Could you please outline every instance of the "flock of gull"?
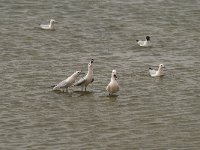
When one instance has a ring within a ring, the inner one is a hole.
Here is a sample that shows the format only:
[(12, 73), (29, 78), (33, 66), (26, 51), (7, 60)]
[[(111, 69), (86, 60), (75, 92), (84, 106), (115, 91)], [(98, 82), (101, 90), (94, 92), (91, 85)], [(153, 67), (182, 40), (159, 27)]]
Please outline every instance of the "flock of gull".
[[(66, 79), (62, 81), (56, 85), (53, 86), (53, 90), (68, 91), (68, 88), (74, 86), (80, 86), (82, 87), (82, 91), (84, 90), (86, 91), (87, 86), (94, 81), (93, 74), (93, 64), (94, 60), (92, 59), (88, 64), (88, 70), (87, 74), (76, 82), (76, 79), (80, 76), (78, 75), (84, 74), (86, 74), (81, 71), (77, 71), (75, 72), (70, 76)], [(111, 95), (118, 92), (119, 90), (119, 85), (117, 81), (117, 72), (116, 70), (112, 70), (111, 77), (111, 79), (109, 83), (106, 88), (106, 89), (110, 96)], [(164, 76), (164, 68), (165, 68), (164, 64), (160, 64), (157, 71), (151, 68), (149, 68), (149, 75), (152, 77), (157, 77)], [(140, 46), (147, 47), (151, 46), (151, 41), (149, 36), (146, 36), (146, 38), (144, 41), (140, 40), (136, 40), (137, 44)], [(53, 19), (51, 19), (48, 25), (40, 25), (40, 28), (46, 30), (54, 30), (54, 24), (57, 22)]]

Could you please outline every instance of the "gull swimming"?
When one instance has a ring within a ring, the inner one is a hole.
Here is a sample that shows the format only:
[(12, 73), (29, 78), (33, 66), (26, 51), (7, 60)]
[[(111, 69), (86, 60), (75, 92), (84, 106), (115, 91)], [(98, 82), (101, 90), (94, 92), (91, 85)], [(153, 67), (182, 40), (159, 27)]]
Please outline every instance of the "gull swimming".
[(49, 23), (50, 24), (45, 25), (41, 24), (40, 27), (41, 29), (48, 30), (54, 30), (55, 28), (54, 27), (54, 23), (55, 23), (57, 22), (53, 19), (51, 19)]
[(160, 64), (158, 70), (155, 70), (150, 67), (149, 70), (149, 72), (150, 76), (155, 77), (164, 76), (164, 68), (165, 68), (164, 64)]
[(64, 89), (68, 90), (68, 87), (72, 86), (76, 79), (80, 74), (85, 74), (81, 71), (78, 71), (74, 72), (71, 76), (66, 79), (62, 81), (53, 88), (53, 90), (59, 90)]
[(144, 41), (140, 40), (136, 40), (139, 46), (141, 46), (146, 47), (151, 46), (151, 41), (149, 36), (146, 36), (146, 40)]
[(86, 90), (87, 86), (94, 81), (93, 74), (93, 62), (94, 60), (93, 59), (89, 62), (88, 67), (88, 71), (85, 77), (81, 78), (79, 81), (74, 84), (74, 86), (81, 86), (82, 87), (82, 91), (84, 87), (86, 92)]
[(116, 70), (112, 70), (111, 76), (111, 80), (109, 84), (107, 85), (106, 89), (109, 93), (109, 95), (110, 95), (119, 91), (119, 87), (118, 83), (116, 79), (117, 79)]

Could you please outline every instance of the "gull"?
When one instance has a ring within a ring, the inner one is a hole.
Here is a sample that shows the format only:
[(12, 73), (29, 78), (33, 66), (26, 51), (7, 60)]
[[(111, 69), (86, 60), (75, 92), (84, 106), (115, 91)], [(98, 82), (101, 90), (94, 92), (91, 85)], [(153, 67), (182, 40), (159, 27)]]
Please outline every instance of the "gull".
[(80, 74), (85, 74), (81, 71), (78, 71), (74, 72), (71, 76), (66, 79), (62, 81), (58, 84), (55, 86), (54, 86), (53, 90), (57, 90), (66, 89), (68, 90), (68, 87), (72, 86), (76, 79)]
[(50, 24), (45, 25), (41, 24), (40, 27), (41, 29), (48, 30), (54, 30), (54, 23), (55, 23), (57, 22), (53, 19), (51, 19), (49, 23)]
[(141, 46), (146, 47), (151, 46), (151, 41), (149, 36), (146, 36), (146, 40), (144, 41), (140, 40), (136, 40), (139, 46)]
[(150, 76), (155, 77), (164, 76), (164, 68), (165, 68), (164, 64), (160, 64), (158, 70), (155, 70), (150, 67), (149, 70)]
[(86, 90), (87, 86), (94, 81), (93, 74), (93, 62), (94, 60), (93, 59), (89, 62), (88, 67), (88, 71), (85, 77), (81, 78), (79, 81), (74, 84), (74, 86), (81, 86), (82, 87), (82, 91), (84, 87), (86, 92)]
[(111, 79), (110, 83), (107, 85), (106, 90), (109, 92), (109, 96), (110, 95), (119, 91), (119, 87), (118, 83), (116, 79), (117, 79), (116, 70), (112, 70)]

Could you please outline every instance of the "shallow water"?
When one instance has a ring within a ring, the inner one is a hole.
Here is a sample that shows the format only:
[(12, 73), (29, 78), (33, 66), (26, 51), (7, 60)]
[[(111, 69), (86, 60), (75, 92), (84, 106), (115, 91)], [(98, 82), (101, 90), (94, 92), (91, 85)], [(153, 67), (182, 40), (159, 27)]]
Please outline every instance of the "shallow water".
[[(40, 0), (36, 1), (30, 0), (13, 1), (9, 0), (1, 0), (0, 11), (0, 43), (1, 47), (0, 62), (1, 89), (0, 94), (0, 149), (7, 150), (13, 149), (18, 150), (28, 150), (95, 149), (170, 149), (185, 149), (196, 150), (200, 149), (200, 106), (199, 95), (200, 88), (199, 84), (200, 80), (200, 30), (199, 26), (200, 22), (200, 0), (195, 0), (85, 0), (63, 0), (55, 1)], [(87, 65), (92, 57), (94, 61), (94, 75), (95, 81), (88, 88), (88, 92), (81, 92), (79, 87), (70, 88), (69, 93), (53, 92), (50, 86), (66, 78), (76, 70), (87, 72)], [(113, 69), (117, 69), (120, 91), (116, 95), (109, 97), (105, 89), (110, 80), (110, 76)], [(163, 62), (167, 68), (166, 75), (162, 78), (151, 78), (148, 74), (148, 67), (156, 67)], [(56, 31), (45, 31), (39, 29), (39, 23), (47, 23), (50, 18), (57, 19)], [(136, 39), (144, 39), (146, 35), (150, 35), (154, 46), (147, 48), (137, 47)]]

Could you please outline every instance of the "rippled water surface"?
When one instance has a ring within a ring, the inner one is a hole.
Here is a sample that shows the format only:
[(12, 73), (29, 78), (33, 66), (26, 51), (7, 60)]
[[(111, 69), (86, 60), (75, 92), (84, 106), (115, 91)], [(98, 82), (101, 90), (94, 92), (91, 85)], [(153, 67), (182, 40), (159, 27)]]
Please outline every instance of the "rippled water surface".
[[(70, 149), (76, 150), (81, 149), (88, 150), (93, 149), (126, 150), (130, 149), (171, 150), (200, 150), (200, 34), (200, 0), (194, 0), (34, 0), (0, 0), (0, 74), (1, 78), (0, 105), (0, 149), (5, 150), (63, 150)], [(76, 70), (87, 72), (87, 63), (94, 58), (94, 75), (95, 81), (88, 88), (88, 92), (81, 92), (80, 87), (72, 87), (69, 92), (53, 92), (50, 86), (66, 78)], [(120, 91), (115, 95), (109, 97), (105, 89), (110, 80), (110, 76), (113, 69), (117, 69)], [(151, 78), (148, 74), (148, 67), (157, 67), (162, 62), (167, 68), (166, 76), (162, 78)], [(50, 18), (54, 18), (58, 23), (55, 31), (46, 31), (39, 29), (39, 23), (47, 23)], [(151, 36), (153, 47), (137, 47), (136, 39), (144, 39), (146, 35)]]

